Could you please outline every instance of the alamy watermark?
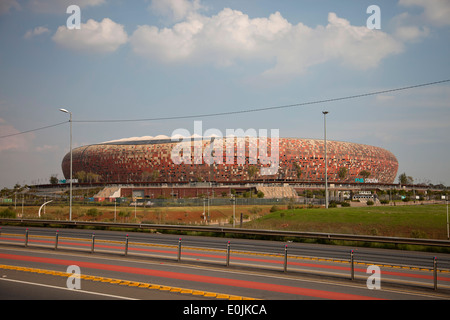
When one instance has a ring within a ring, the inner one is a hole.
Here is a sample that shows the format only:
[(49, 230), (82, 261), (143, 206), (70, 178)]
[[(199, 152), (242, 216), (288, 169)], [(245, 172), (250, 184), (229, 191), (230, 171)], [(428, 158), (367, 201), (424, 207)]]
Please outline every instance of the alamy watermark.
[(366, 24), (367, 28), (371, 29), (381, 29), (381, 10), (379, 6), (375, 5), (371, 5), (367, 8), (366, 13), (372, 15), (367, 18)]
[[(174, 130), (171, 137), (171, 141), (178, 141), (177, 145), (171, 150), (171, 158), (174, 164), (211, 164), (231, 164), (244, 165), (247, 161), (246, 145), (248, 145), (248, 164), (253, 165), (261, 165), (260, 175), (273, 175), (278, 172), (279, 164), (279, 129), (270, 129), (270, 138), (269, 138), (267, 129), (248, 129), (244, 131), (243, 129), (226, 129), (225, 135), (218, 129), (213, 128), (203, 131), (202, 125), (202, 121), (194, 121), (194, 135), (189, 130), (181, 128)], [(268, 148), (270, 140), (270, 155)], [(206, 142), (205, 147), (202, 146)]]
[[(66, 25), (69, 30), (77, 29), (81, 29), (81, 8), (77, 5), (71, 5), (66, 8), (66, 13), (70, 15), (66, 21)], [(381, 8), (377, 5), (370, 5), (365, 12), (368, 14), (372, 14), (368, 18), (366, 22), (367, 28), (371, 29), (381, 29)]]
[(69, 290), (70, 289), (80, 290), (81, 288), (81, 270), (79, 266), (75, 265), (69, 265), (67, 269), (66, 273), (71, 273), (73, 274), (67, 278), (66, 285)]
[(81, 10), (79, 6), (75, 5), (70, 5), (69, 7), (68, 5), (66, 12), (67, 14), (71, 14), (68, 18), (66, 22), (66, 27), (70, 30), (76, 29), (80, 29), (81, 27)]
[(381, 270), (379, 266), (374, 265), (370, 265), (367, 269), (365, 273), (370, 274), (366, 282), (367, 288), (371, 290), (375, 289), (376, 290), (380, 290), (381, 288)]

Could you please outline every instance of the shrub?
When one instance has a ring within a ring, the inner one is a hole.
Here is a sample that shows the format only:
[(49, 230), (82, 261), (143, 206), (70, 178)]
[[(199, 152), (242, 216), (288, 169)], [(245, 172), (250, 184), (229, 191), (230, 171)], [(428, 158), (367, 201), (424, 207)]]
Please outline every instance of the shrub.
[(328, 207), (331, 208), (336, 208), (337, 207), (337, 203), (335, 201), (331, 201), (330, 203), (329, 201)]
[(343, 207), (350, 207), (350, 203), (348, 202), (342, 202), (341, 205)]
[(412, 230), (411, 233), (410, 237), (413, 238), (428, 238), (428, 237), (427, 233), (420, 230)]
[(3, 218), (16, 218), (16, 214), (14, 210), (11, 208), (9, 207), (5, 209), (0, 212), (0, 217)]
[(374, 205), (374, 202), (372, 200), (368, 200), (367, 203), (368, 206), (370, 206)]
[(270, 208), (270, 212), (275, 212), (280, 210), (280, 208), (278, 206), (274, 205)]
[[(119, 211), (118, 216), (121, 217), (128, 217), (130, 216), (130, 212), (128, 211)], [(160, 212), (158, 208), (157, 211), (158, 212)]]
[(248, 210), (248, 211), (253, 214), (256, 214), (262, 211), (263, 210), (259, 207), (255, 206), (251, 208)]
[(86, 215), (90, 216), (95, 217), (99, 215), (99, 212), (97, 208), (91, 208), (87, 210)]

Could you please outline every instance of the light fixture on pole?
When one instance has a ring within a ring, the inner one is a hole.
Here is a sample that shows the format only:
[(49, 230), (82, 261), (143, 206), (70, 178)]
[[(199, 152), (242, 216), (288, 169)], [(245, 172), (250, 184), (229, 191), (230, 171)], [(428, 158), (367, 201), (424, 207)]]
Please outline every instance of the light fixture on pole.
[(233, 228), (235, 228), (235, 210), (236, 202), (236, 198), (234, 194), (231, 195), (231, 200), (233, 203)]
[(327, 153), (326, 126), (326, 116), (328, 113), (328, 111), (322, 111), (322, 112), (324, 115), (324, 151), (325, 169), (325, 208), (328, 209), (328, 193), (327, 174)]
[(58, 110), (62, 111), (60, 112), (68, 113), (70, 117), (69, 121), (70, 123), (70, 182), (70, 198), (69, 203), (70, 201), (69, 210), (69, 221), (73, 220), (72, 219), (72, 174), (72, 129), (72, 113), (65, 109), (62, 108)]

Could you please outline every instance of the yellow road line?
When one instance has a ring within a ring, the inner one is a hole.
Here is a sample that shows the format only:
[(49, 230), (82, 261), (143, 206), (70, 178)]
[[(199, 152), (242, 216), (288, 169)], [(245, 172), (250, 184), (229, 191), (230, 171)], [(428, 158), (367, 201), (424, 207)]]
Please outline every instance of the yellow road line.
[[(136, 287), (147, 289), (154, 289), (162, 291), (166, 291), (176, 293), (186, 294), (190, 294), (198, 296), (210, 297), (214, 297), (218, 299), (237, 300), (255, 300), (254, 298), (239, 296), (230, 295), (221, 293), (209, 292), (169, 286), (165, 286), (154, 284), (139, 282), (125, 280), (106, 278), (97, 276), (87, 275), (81, 275), (80, 278), (90, 281), (107, 282), (111, 284), (116, 284), (125, 286)], [(69, 273), (44, 269), (32, 268), (8, 265), (0, 265), (0, 269), (21, 271), (26, 272), (31, 272), (47, 274), (57, 276), (68, 277), (73, 275), (73, 273)]]
[[(296, 256), (288, 255), (288, 259), (307, 260), (336, 263), (349, 264), (351, 260), (344, 260), (331, 258), (327, 258), (304, 256)], [(376, 265), (380, 267), (408, 269), (418, 271), (425, 271), (432, 272), (433, 268), (422, 268), (411, 266), (378, 264), (355, 261), (354, 264), (367, 265)], [(249, 255), (271, 257), (283, 258), (285, 254), (274, 254), (254, 252), (229, 250), (233, 254)], [(158, 247), (165, 248), (178, 249), (178, 245), (167, 245), (136, 242), (129, 242), (129, 246), (135, 245), (137, 246)], [(201, 251), (226, 253), (226, 249), (199, 248), (186, 246), (183, 246), (183, 250)], [(121, 244), (125, 245), (125, 241), (106, 240), (96, 239), (96, 242)], [(60, 239), (79, 241), (92, 241), (91, 239), (87, 239), (67, 237), (60, 237)], [(45, 236), (33, 235), (32, 238), (55, 238), (51, 236)], [(438, 272), (450, 273), (450, 270), (442, 269), (438, 269)], [(22, 235), (2, 233), (6, 236), (22, 236)]]

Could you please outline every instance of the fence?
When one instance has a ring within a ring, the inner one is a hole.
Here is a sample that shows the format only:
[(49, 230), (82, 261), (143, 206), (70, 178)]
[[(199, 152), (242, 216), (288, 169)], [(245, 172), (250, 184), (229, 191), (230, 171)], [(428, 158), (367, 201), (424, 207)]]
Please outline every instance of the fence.
[[(1, 227), (0, 232), (0, 241), (7, 244), (49, 248), (55, 250), (67, 249), (74, 250), (81, 250), (92, 254), (102, 252), (106, 252), (118, 255), (129, 256), (133, 250), (133, 255), (162, 258), (177, 261), (194, 261), (201, 262), (193, 251), (214, 252), (215, 254), (208, 263), (219, 264), (228, 267), (232, 266), (268, 269), (273, 269), (280, 272), (300, 272), (294, 267), (299, 259), (345, 264), (347, 269), (338, 275), (355, 281), (355, 265), (375, 265), (400, 269), (418, 270), (432, 273), (432, 283), (422, 282), (422, 286), (438, 289), (438, 273), (450, 273), (450, 259), (446, 257), (442, 258), (412, 255), (402, 257), (402, 264), (395, 253), (366, 253), (353, 250), (345, 250), (337, 248), (333, 248), (327, 253), (322, 252), (317, 256), (303, 252), (297, 247), (284, 243), (274, 242), (271, 248), (266, 246), (250, 251), (241, 244), (234, 244), (230, 241), (223, 241), (223, 237), (214, 243), (195, 242), (191, 239), (176, 238), (153, 240), (144, 234), (135, 233), (126, 235), (108, 232), (94, 233), (69, 230), (58, 230), (17, 227)], [(259, 263), (248, 265), (243, 257), (248, 255), (269, 257), (265, 264), (258, 258)], [(170, 249), (161, 257), (161, 250), (149, 250), (143, 254), (143, 247), (162, 248)], [(61, 246), (61, 240), (72, 240), (72, 244)], [(301, 270), (301, 272), (322, 273), (319, 271)], [(114, 244), (116, 246), (106, 246), (105, 243)], [(450, 278), (446, 278), (442, 281), (450, 281)], [(78, 242), (78, 245), (74, 245), (73, 241)], [(441, 286), (448, 288), (447, 284)]]

